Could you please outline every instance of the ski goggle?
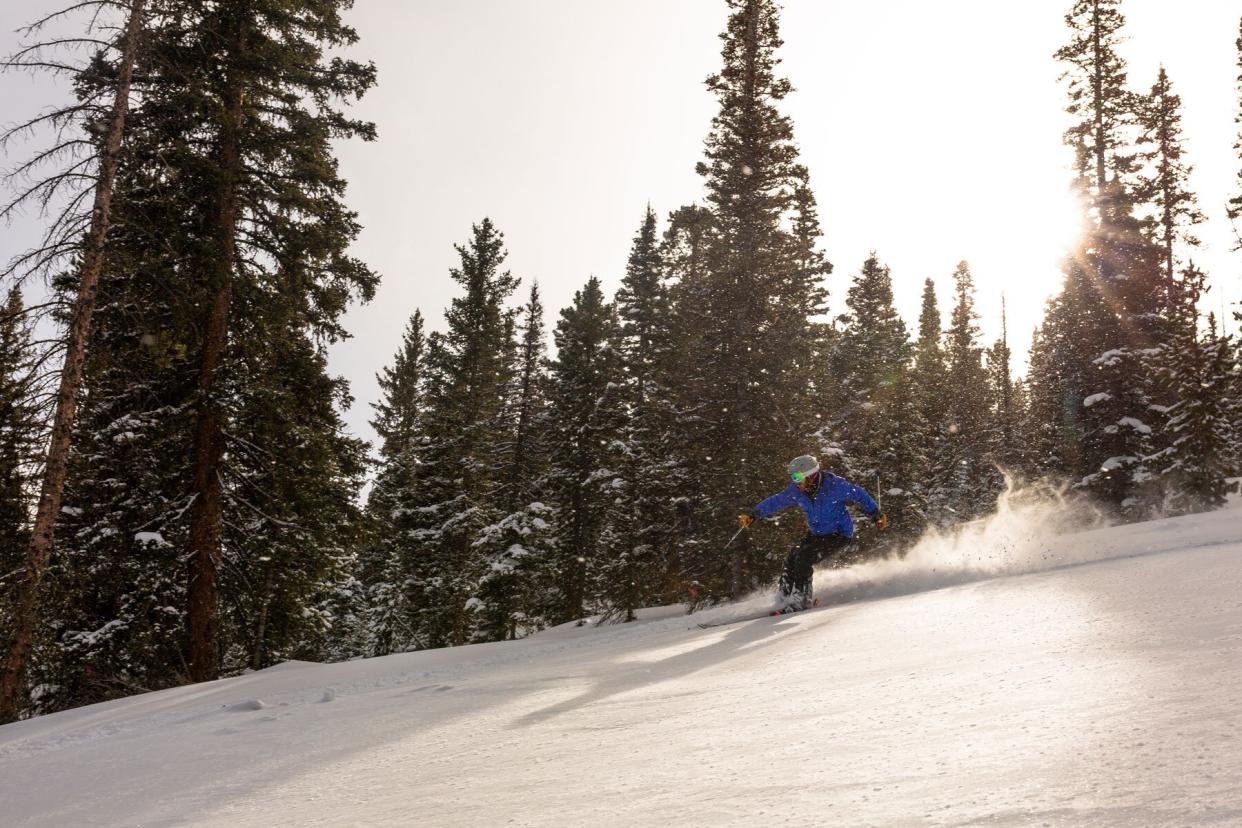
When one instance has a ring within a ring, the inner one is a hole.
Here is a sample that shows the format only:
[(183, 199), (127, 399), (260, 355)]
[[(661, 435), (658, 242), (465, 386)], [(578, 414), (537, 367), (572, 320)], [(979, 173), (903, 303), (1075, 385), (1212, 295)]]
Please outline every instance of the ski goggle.
[(792, 480), (796, 483), (802, 483), (818, 474), (819, 470), (818, 469), (809, 473), (804, 473), (797, 471), (790, 472)]

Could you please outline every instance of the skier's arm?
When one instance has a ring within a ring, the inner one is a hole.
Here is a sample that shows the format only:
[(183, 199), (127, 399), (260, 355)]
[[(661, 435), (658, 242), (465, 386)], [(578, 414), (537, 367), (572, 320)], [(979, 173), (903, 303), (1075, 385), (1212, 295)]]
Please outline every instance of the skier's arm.
[(879, 507), (866, 490), (859, 486), (846, 482), (845, 487), (844, 496), (846, 500), (856, 503), (863, 508), (870, 517), (875, 518), (879, 518)]
[(796, 505), (795, 493), (796, 487), (791, 485), (785, 489), (765, 499), (754, 507), (753, 512), (756, 518), (767, 518), (791, 506)]

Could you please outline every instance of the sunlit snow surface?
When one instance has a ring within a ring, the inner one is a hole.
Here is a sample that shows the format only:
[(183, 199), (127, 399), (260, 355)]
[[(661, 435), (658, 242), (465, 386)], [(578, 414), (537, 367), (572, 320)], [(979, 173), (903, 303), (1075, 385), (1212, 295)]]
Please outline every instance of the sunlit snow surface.
[(817, 575), (817, 592), (842, 603), (799, 615), (700, 630), (695, 622), (759, 609), (767, 598), (687, 616), (672, 608), (645, 612), (641, 623), (604, 627), (563, 627), (524, 641), (412, 654), (333, 665), (288, 664), (248, 676), (85, 708), (0, 728), (0, 824), (12, 825), (596, 825), (1063, 825), (1242, 824), (1242, 511), (1232, 510), (1047, 539), (1048, 514), (1028, 513), (977, 525), (963, 537), (927, 541), (903, 562)]

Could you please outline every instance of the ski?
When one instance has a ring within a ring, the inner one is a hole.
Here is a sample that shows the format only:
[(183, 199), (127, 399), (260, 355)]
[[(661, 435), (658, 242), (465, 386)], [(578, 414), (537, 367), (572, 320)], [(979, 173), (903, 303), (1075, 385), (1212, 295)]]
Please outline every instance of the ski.
[(768, 611), (761, 614), (753, 614), (735, 618), (726, 619), (718, 621), (700, 623), (696, 626), (701, 629), (707, 629), (766, 618), (771, 617), (775, 614), (780, 614), (775, 611)]
[(698, 624), (699, 629), (707, 629), (771, 617), (780, 617), (794, 614), (819, 607), (819, 600), (815, 599), (811, 607), (806, 608), (802, 610), (768, 610), (761, 614), (752, 614), (736, 618), (733, 618), (710, 622), (706, 622)]

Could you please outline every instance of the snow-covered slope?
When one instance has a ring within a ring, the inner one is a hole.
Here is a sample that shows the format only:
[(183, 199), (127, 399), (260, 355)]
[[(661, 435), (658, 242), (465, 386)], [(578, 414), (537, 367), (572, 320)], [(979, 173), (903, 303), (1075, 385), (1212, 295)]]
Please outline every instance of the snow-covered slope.
[(248, 676), (143, 696), (0, 727), (0, 824), (13, 825), (528, 825), (1089, 824), (1242, 823), (1242, 511), (1233, 510), (1046, 539), (1035, 518), (993, 522), (955, 539), (927, 542), (901, 563), (817, 576), (821, 594), (846, 603), (795, 616), (699, 630), (694, 622), (758, 607), (722, 608), (691, 617), (653, 610), (641, 624), (556, 629), (527, 640), (329, 665), (288, 664)]

